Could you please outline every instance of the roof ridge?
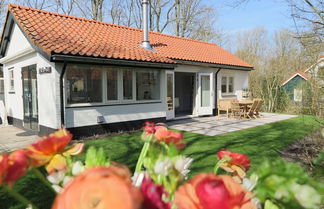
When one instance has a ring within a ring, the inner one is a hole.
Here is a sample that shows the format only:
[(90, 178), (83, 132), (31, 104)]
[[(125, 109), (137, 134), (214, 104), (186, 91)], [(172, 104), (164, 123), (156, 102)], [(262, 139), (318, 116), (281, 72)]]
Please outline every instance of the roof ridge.
[[(57, 16), (65, 17), (67, 18), (79, 20), (96, 23), (100, 24), (107, 25), (115, 27), (128, 29), (131, 30), (142, 31), (142, 29), (138, 28), (120, 25), (102, 21), (94, 20), (89, 19), (75, 16), (63, 14), (56, 12), (49, 11), (33, 8), (16, 4), (8, 4), (8, 8), (10, 12), (11, 8), (20, 8), (49, 14)], [(151, 33), (158, 35), (165, 36), (167, 36), (173, 38), (185, 40), (200, 43), (207, 44), (215, 46), (215, 45), (220, 48), (217, 44), (199, 40), (197, 40), (189, 38), (176, 36), (159, 32), (151, 31), (148, 32)]]
[(116, 27), (124, 28), (133, 30), (137, 30), (141, 31), (142, 29), (131, 27), (120, 25), (110, 23), (96, 20), (93, 20), (85, 18), (69, 15), (63, 14), (56, 12), (49, 11), (33, 8), (26, 6), (24, 6), (16, 4), (8, 4), (9, 12), (11, 8), (21, 8), (29, 10), (31, 10), (44, 13), (50, 14), (52, 15), (64, 17), (72, 19), (80, 20), (90, 22), (97, 23), (105, 25), (108, 25)]

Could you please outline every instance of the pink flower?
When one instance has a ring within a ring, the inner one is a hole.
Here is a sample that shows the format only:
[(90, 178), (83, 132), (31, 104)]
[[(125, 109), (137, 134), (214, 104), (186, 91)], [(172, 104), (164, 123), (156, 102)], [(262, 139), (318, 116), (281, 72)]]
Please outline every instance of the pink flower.
[(2, 182), (5, 177), (7, 170), (7, 169), (9, 165), (8, 161), (9, 157), (9, 156), (5, 154), (6, 155), (0, 155), (0, 187), (2, 183)]
[(145, 178), (144, 178), (140, 189), (144, 198), (143, 207), (143, 209), (170, 209), (171, 207), (171, 203), (167, 203), (162, 200), (162, 196), (165, 195), (167, 195), (167, 193), (164, 189), (163, 186), (154, 184), (149, 177), (145, 176)]
[(185, 146), (185, 142), (181, 139), (183, 139), (183, 134), (175, 131), (169, 130), (165, 127), (161, 126), (159, 126), (155, 128), (155, 135), (154, 135), (158, 143), (159, 142), (163, 142), (166, 144), (173, 144), (179, 149), (184, 147)]
[(251, 198), (252, 195), (243, 188), (236, 182), (230, 176), (224, 175), (217, 176), (213, 174), (209, 173), (201, 173), (196, 176), (183, 184), (178, 189), (175, 195), (175, 202), (179, 209), (256, 209), (256, 206), (252, 203)]
[(220, 167), (224, 169), (226, 171), (232, 173), (233, 177), (237, 182), (241, 183), (243, 178), (246, 176), (246, 171), (248, 171), (250, 167), (250, 162), (249, 158), (245, 155), (244, 154), (236, 153), (228, 151), (220, 151), (219, 153), (218, 151), (218, 156), (219, 160), (221, 160), (227, 157), (230, 160), (227, 160), (220, 165)]
[(249, 158), (245, 155), (244, 154), (236, 153), (229, 151), (221, 151), (217, 153), (219, 160), (223, 159), (226, 156), (232, 159), (231, 160), (229, 163), (232, 165), (236, 165), (241, 167), (242, 168), (246, 171), (248, 171), (250, 167), (250, 162)]
[(8, 184), (9, 187), (11, 187), (17, 179), (21, 178), (26, 172), (29, 166), (29, 162), (28, 157), (25, 151), (21, 150), (17, 150), (15, 151), (9, 155), (8, 161), (8, 165), (4, 181)]

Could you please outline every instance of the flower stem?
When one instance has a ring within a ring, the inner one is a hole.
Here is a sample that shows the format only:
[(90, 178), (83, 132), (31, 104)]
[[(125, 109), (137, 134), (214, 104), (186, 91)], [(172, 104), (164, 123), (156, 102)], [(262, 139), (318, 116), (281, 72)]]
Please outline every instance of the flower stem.
[(16, 191), (12, 189), (10, 189), (7, 185), (3, 184), (2, 187), (13, 197), (18, 201), (22, 203), (23, 204), (28, 207), (29, 206), (33, 207), (31, 208), (34, 209), (39, 209), (36, 206), (23, 196)]
[(221, 165), (222, 164), (231, 160), (231, 158), (226, 157), (222, 159), (217, 162), (214, 168), (214, 174), (217, 175), (218, 170)]
[(56, 195), (56, 192), (53, 188), (51, 184), (44, 176), (37, 168), (33, 168), (32, 171), (35, 175), (37, 177), (48, 187), (49, 187), (51, 191), (53, 191)]
[(150, 144), (150, 142), (148, 141), (146, 141), (143, 146), (139, 157), (136, 165), (135, 172), (135, 173), (139, 173), (141, 171), (143, 163), (149, 148)]

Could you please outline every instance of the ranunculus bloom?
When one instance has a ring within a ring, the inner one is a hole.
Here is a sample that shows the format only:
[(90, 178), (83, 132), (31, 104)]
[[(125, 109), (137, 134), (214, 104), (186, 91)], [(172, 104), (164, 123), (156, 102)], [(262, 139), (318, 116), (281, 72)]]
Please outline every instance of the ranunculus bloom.
[(234, 173), (235, 179), (240, 182), (245, 176), (246, 175), (245, 172), (249, 170), (250, 166), (250, 162), (249, 158), (245, 155), (244, 154), (236, 153), (228, 151), (221, 151), (216, 155), (218, 155), (218, 159), (221, 160), (226, 157), (230, 158), (230, 160), (221, 164), (220, 167), (227, 171), (228, 172)]
[(165, 127), (163, 126), (158, 126), (154, 129), (156, 130), (154, 135), (157, 141), (159, 142), (163, 142), (167, 144), (173, 144), (179, 149), (184, 147), (185, 145), (184, 141), (182, 140), (183, 138), (183, 134), (175, 131), (169, 130)]
[(5, 154), (4, 155), (0, 155), (0, 187), (1, 185), (3, 180), (7, 172), (8, 164), (9, 166), (8, 162), (8, 158), (9, 156)]
[(76, 155), (81, 153), (84, 145), (81, 143), (76, 144), (68, 149), (64, 149), (70, 142), (72, 138), (72, 134), (70, 134), (66, 129), (61, 129), (33, 144), (27, 148), (28, 154), (32, 159), (32, 163), (35, 167), (39, 166), (46, 165), (46, 169), (49, 174), (56, 170), (61, 170), (66, 168), (67, 164), (64, 156)]
[(26, 172), (29, 166), (29, 160), (24, 150), (17, 150), (15, 151), (9, 155), (8, 160), (8, 165), (5, 176), (4, 181), (11, 187), (17, 179), (21, 178)]
[(221, 175), (217, 176), (211, 173), (201, 173), (196, 176), (178, 188), (175, 195), (175, 202), (179, 209), (256, 209), (256, 206), (252, 203), (251, 198), (251, 194), (247, 192), (236, 182), (229, 176), (225, 175)]
[(144, 197), (143, 208), (144, 209), (170, 209), (171, 207), (171, 203), (167, 203), (162, 200), (162, 196), (164, 195), (167, 196), (167, 192), (164, 190), (163, 186), (154, 184), (150, 178), (146, 176), (143, 180), (143, 181), (140, 188), (143, 196)]
[(132, 185), (129, 171), (123, 168), (114, 166), (108, 167), (96, 167), (88, 169), (70, 181), (63, 190), (56, 198), (52, 209), (90, 209), (94, 208), (99, 209), (137, 209), (141, 208), (142, 198), (140, 191)]
[(149, 134), (153, 134), (155, 131), (155, 123), (153, 122), (147, 122), (149, 121), (145, 122), (144, 129), (144, 131), (148, 133)]

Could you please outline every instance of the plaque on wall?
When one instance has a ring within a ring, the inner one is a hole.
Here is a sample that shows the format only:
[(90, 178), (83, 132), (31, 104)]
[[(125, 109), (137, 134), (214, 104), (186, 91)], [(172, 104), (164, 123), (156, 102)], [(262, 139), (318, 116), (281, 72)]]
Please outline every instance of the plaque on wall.
[(52, 70), (51, 67), (43, 67), (39, 68), (39, 74), (51, 73)]

